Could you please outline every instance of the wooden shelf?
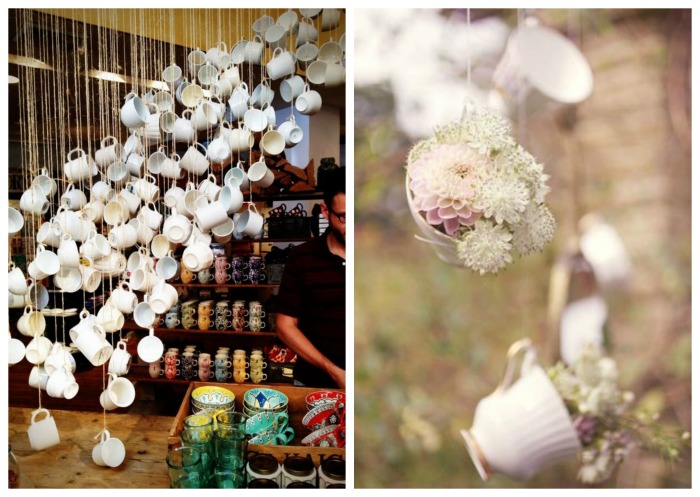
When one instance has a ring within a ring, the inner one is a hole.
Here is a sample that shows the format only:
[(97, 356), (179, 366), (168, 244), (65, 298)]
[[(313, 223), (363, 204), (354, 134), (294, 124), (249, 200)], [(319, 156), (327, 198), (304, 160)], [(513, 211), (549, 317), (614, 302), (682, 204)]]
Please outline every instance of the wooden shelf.
[(183, 287), (206, 288), (215, 288), (219, 287), (228, 288), (236, 288), (259, 289), (268, 289), (275, 288), (279, 287), (279, 284), (219, 284), (215, 283), (201, 284), (187, 283), (189, 284), (181, 283), (169, 283), (175, 287)]
[(254, 196), (254, 201), (267, 202), (280, 201), (280, 202), (296, 200), (323, 200), (323, 191), (312, 191), (314, 192), (280, 193), (273, 195), (260, 195)]
[[(275, 337), (277, 333), (262, 331), (258, 332), (248, 331), (219, 330), (211, 329), (203, 331), (195, 327), (190, 329), (180, 328), (166, 328), (158, 327), (153, 329), (157, 333), (192, 334), (199, 334), (211, 336), (264, 337)], [(139, 326), (134, 321), (126, 321), (123, 327), (123, 330), (132, 331), (143, 331), (145, 334), (148, 330)]]
[[(191, 380), (186, 380), (179, 377), (172, 379), (168, 379), (163, 376), (156, 378), (151, 378), (148, 372), (148, 366), (132, 365), (126, 378), (130, 380), (134, 380), (138, 382), (161, 383), (186, 386), (192, 383), (202, 381), (197, 377)], [(212, 378), (211, 382), (224, 387), (236, 385), (236, 386), (259, 387), (292, 386), (292, 383), (270, 382), (266, 381), (256, 384), (248, 380), (242, 383), (237, 383), (231, 380), (224, 382), (218, 382)]]
[(296, 241), (303, 242), (312, 240), (315, 237), (290, 237), (286, 238), (271, 238), (249, 239), (232, 239), (229, 243), (236, 243), (240, 244), (245, 243), (281, 243), (292, 242)]

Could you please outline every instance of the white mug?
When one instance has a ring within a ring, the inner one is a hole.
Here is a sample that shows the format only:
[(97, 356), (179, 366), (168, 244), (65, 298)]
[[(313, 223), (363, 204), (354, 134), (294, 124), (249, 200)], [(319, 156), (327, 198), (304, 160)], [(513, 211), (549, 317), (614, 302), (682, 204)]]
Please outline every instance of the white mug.
[(152, 290), (150, 298), (150, 304), (153, 310), (158, 314), (162, 314), (166, 312), (178, 302), (178, 294), (176, 288), (162, 280), (156, 284)]
[(15, 295), (19, 295), (24, 296), (26, 293), (28, 288), (26, 279), (23, 272), (20, 268), (15, 266), (14, 263), (10, 263), (9, 269), (8, 280), (8, 290)]
[(228, 218), (227, 206), (225, 207), (220, 201), (216, 201), (195, 211), (195, 219), (201, 231), (205, 232), (209, 231), (214, 227), (225, 222)]
[(138, 303), (138, 300), (136, 296), (133, 292), (128, 282), (122, 280), (111, 293), (110, 299), (121, 313), (126, 315), (132, 313)]
[(45, 369), (44, 367), (35, 365), (30, 372), (28, 383), (31, 388), (46, 390), (47, 383), (50, 375)]
[(227, 140), (220, 136), (215, 138), (210, 142), (207, 150), (207, 154), (211, 162), (223, 164), (228, 162), (231, 156), (231, 148)]
[(20, 231), (24, 225), (24, 218), (20, 211), (9, 206), (8, 211), (8, 231), (10, 235), (14, 234)]
[(108, 237), (109, 242), (112, 247), (118, 250), (129, 248), (134, 246), (137, 242), (137, 233), (135, 228), (130, 223), (123, 223), (117, 225), (110, 230)]
[[(39, 451), (60, 443), (59, 433), (54, 419), (46, 408), (41, 408), (32, 412), (31, 421), (28, 431), (31, 449)], [(37, 418), (41, 414), (45, 414), (44, 418), (38, 421)]]
[(251, 165), (248, 171), (248, 177), (252, 182), (256, 183), (264, 188), (270, 186), (274, 181), (274, 175), (270, 169), (265, 164), (264, 160), (261, 160)]
[(107, 362), (110, 358), (113, 351), (112, 347), (106, 339), (106, 333), (103, 327), (96, 323), (96, 317), (83, 310), (80, 315), (81, 321), (69, 331), (71, 339), (75, 344), (83, 355), (95, 366), (101, 365)]
[(195, 272), (201, 271), (203, 269), (210, 267), (213, 262), (213, 253), (209, 245), (200, 242), (196, 242), (185, 249), (183, 253), (182, 260), (185, 265), (190, 271)]
[(45, 213), (48, 211), (50, 204), (42, 189), (38, 186), (30, 188), (23, 193), (20, 199), (20, 208), (23, 212), (36, 215), (40, 215)]
[(192, 77), (196, 77), (199, 68), (205, 64), (207, 60), (207, 54), (198, 48), (190, 52), (187, 57), (188, 65), (189, 70)]
[(302, 141), (303, 137), (303, 132), (302, 128), (298, 126), (293, 118), (283, 122), (278, 128), (278, 131), (284, 136), (286, 147), (292, 147), (296, 145)]
[(264, 219), (257, 211), (256, 205), (251, 203), (246, 211), (245, 211), (240, 215), (237, 228), (239, 232), (250, 237), (253, 237), (260, 233), (263, 227)]
[(139, 128), (144, 126), (148, 120), (149, 112), (145, 104), (135, 93), (131, 92), (125, 98), (125, 102), (121, 109), (120, 114), (121, 121), (127, 128), (134, 129)]
[(62, 267), (73, 267), (77, 268), (80, 264), (80, 254), (76, 242), (72, 239), (70, 235), (66, 233), (62, 236), (62, 240), (57, 252), (60, 263)]
[(95, 152), (95, 161), (100, 167), (105, 168), (114, 162), (125, 157), (124, 150), (120, 143), (118, 141), (116, 137), (110, 135), (105, 137), (100, 144), (102, 147)]
[(261, 150), (265, 155), (274, 156), (281, 154), (284, 150), (286, 146), (286, 141), (284, 135), (279, 131), (272, 129), (268, 129), (261, 140), (260, 145)]
[(291, 53), (286, 51), (281, 47), (274, 48), (274, 50), (272, 59), (267, 63), (266, 68), (268, 76), (271, 80), (276, 80), (294, 74), (295, 68), (295, 60)]
[(153, 328), (149, 328), (149, 335), (141, 339), (137, 347), (138, 356), (145, 362), (149, 363), (160, 359), (163, 354), (164, 347), (162, 342), (159, 338), (155, 336)]
[[(230, 184), (229, 182), (225, 187), (220, 190), (217, 196), (217, 202), (223, 206), (228, 214), (233, 214), (241, 208), (244, 200), (244, 197), (237, 183), (233, 179)], [(228, 218), (225, 220), (212, 226), (212, 231), (217, 227), (227, 223)]]
[(102, 221), (103, 217), (104, 210), (105, 204), (101, 201), (94, 199), (89, 202), (83, 207), (82, 212), (86, 215), (88, 219), (94, 223), (98, 223)]
[[(163, 203), (166, 207), (171, 208), (176, 207), (178, 202), (185, 194), (185, 190), (178, 186), (174, 184), (165, 192), (163, 199)], [(208, 160), (207, 162), (207, 168), (208, 166)]]
[(77, 182), (88, 179), (98, 173), (98, 169), (93, 159), (89, 156), (80, 148), (76, 148), (67, 153), (67, 161), (64, 165), (64, 173), (67, 179), (71, 182)]
[[(170, 91), (174, 93), (179, 86), (183, 79), (183, 74), (182, 70), (179, 66), (173, 63), (165, 69), (164, 69), (162, 73), (162, 77), (163, 81), (167, 84), (170, 89)], [(156, 100), (155, 95), (154, 97), (154, 103)]]
[(110, 297), (98, 312), (96, 318), (96, 323), (102, 326), (107, 333), (113, 333), (119, 330), (123, 327), (125, 319), (123, 314), (114, 303)]
[(180, 167), (186, 171), (194, 174), (200, 176), (206, 172), (210, 165), (207, 155), (207, 150), (198, 142), (194, 142), (187, 150), (180, 160)]
[(9, 366), (12, 366), (20, 362), (24, 359), (26, 347), (21, 340), (14, 338), (13, 339), (10, 334), (9, 340), (8, 351), (8, 358)]
[(36, 365), (44, 363), (51, 351), (52, 343), (49, 339), (39, 334), (35, 334), (34, 338), (26, 345), (25, 356), (28, 362)]
[(83, 191), (75, 187), (73, 183), (68, 185), (65, 191), (61, 197), (61, 204), (66, 206), (70, 209), (74, 211), (80, 210), (84, 207), (87, 202), (87, 197)]
[(131, 355), (128, 353), (125, 340), (120, 340), (114, 350), (109, 363), (108, 372), (116, 374), (118, 376), (122, 376), (127, 374), (130, 368), (131, 362)]
[(104, 429), (100, 434), (100, 441), (93, 449), (92, 454), (93, 462), (99, 466), (118, 467), (124, 460), (126, 452), (123, 442), (117, 438), (111, 437), (108, 430)]
[(320, 94), (314, 90), (310, 90), (308, 85), (305, 85), (305, 91), (297, 99), (295, 105), (296, 109), (302, 114), (307, 115), (315, 115), (321, 108), (322, 102)]
[(254, 145), (254, 136), (247, 127), (232, 129), (228, 139), (229, 146), (233, 152), (248, 151)]
[(42, 167), (38, 176), (37, 176), (32, 180), (31, 187), (39, 187), (44, 193), (47, 198), (50, 199), (57, 193), (57, 184), (55, 180), (51, 178), (47, 169)]
[(280, 94), (284, 101), (289, 102), (296, 98), (303, 93), (305, 86), (304, 81), (302, 77), (298, 75), (293, 75), (288, 78), (283, 80), (280, 84)]
[(172, 214), (165, 221), (163, 227), (163, 233), (169, 242), (177, 244), (185, 242), (190, 236), (192, 229), (192, 223), (183, 215), (177, 213), (177, 210), (173, 209)]

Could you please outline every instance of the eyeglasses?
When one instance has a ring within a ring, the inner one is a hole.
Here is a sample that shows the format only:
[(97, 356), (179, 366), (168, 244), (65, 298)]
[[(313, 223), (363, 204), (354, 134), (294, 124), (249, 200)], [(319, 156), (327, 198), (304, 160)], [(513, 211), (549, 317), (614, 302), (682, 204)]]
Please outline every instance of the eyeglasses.
[(346, 213), (339, 213), (335, 212), (332, 208), (328, 207), (327, 207), (329, 212), (337, 217), (339, 221), (340, 222), (344, 224), (345, 224), (346, 220)]

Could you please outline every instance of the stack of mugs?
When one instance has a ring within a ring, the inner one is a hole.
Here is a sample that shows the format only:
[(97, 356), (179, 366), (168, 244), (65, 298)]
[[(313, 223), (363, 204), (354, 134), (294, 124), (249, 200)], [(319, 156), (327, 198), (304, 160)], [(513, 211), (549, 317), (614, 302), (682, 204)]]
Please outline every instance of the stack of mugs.
[(214, 375), (217, 381), (221, 382), (225, 382), (232, 377), (230, 370), (231, 364), (228, 353), (228, 348), (223, 349), (219, 349), (215, 357), (215, 370)]
[(198, 376), (197, 364), (198, 365), (196, 353), (196, 346), (192, 345), (189, 345), (185, 347), (180, 360), (181, 372), (181, 377), (186, 380), (192, 380)]
[(232, 326), (234, 331), (243, 331), (245, 327), (246, 321), (245, 317), (249, 315), (249, 311), (245, 309), (245, 301), (241, 300), (236, 300), (232, 308)]
[(244, 271), (250, 267), (244, 256), (234, 256), (230, 265), (232, 273), (232, 284), (242, 284), (249, 280), (249, 275)]
[(231, 329), (232, 323), (231, 318), (231, 309), (229, 309), (229, 300), (224, 300), (217, 302), (216, 306), (215, 317), (215, 326), (217, 330), (224, 330)]
[(198, 376), (200, 381), (208, 381), (215, 375), (211, 370), (211, 355), (208, 353), (200, 353), (198, 357), (198, 365), (199, 367), (198, 372)]
[(227, 262), (226, 256), (216, 256), (214, 263), (215, 274), (214, 272), (214, 279), (217, 284), (224, 284), (230, 281), (233, 277), (227, 272), (231, 268), (231, 264)]
[(250, 256), (248, 264), (249, 271), (248, 272), (248, 279), (251, 284), (258, 284), (262, 283), (265, 279), (265, 275), (263, 271), (265, 266), (261, 257), (259, 256)]
[(179, 355), (179, 348), (169, 348), (166, 352), (164, 356), (164, 374), (167, 379), (173, 379), (180, 374), (180, 370), (177, 368), (180, 364)]
[(214, 302), (213, 300), (200, 301), (198, 306), (197, 313), (198, 316), (197, 321), (198, 328), (203, 331), (209, 330), (211, 323), (211, 317), (214, 313), (212, 306)]
[(184, 329), (190, 329), (194, 327), (197, 323), (197, 319), (195, 318), (196, 310), (194, 306), (198, 302), (195, 300), (189, 300), (181, 304), (181, 322)]
[(266, 324), (263, 320), (266, 314), (263, 309), (262, 304), (258, 301), (250, 301), (249, 304), (248, 314), (249, 320), (249, 327), (250, 331), (256, 332), (260, 332), (264, 328)]
[(257, 350), (251, 354), (249, 363), (250, 365), (250, 378), (253, 383), (257, 384), (267, 379), (267, 375), (263, 373), (263, 369), (267, 367), (267, 363), (263, 359), (261, 351)]
[(242, 383), (249, 378), (249, 376), (245, 369), (249, 367), (249, 364), (246, 359), (246, 354), (245, 350), (239, 349), (234, 351), (233, 358), (233, 365), (234, 369), (233, 376), (235, 383)]
[(176, 304), (166, 313), (164, 321), (165, 326), (170, 329), (177, 327), (181, 322), (178, 315), (180, 307), (179, 304)]

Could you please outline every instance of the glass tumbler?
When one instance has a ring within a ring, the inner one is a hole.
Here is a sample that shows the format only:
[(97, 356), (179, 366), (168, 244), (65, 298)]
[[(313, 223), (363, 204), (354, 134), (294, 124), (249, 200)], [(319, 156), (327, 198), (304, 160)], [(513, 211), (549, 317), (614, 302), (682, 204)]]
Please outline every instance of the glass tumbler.
[(171, 488), (201, 488), (205, 480), (202, 474), (201, 453), (199, 449), (192, 447), (183, 446), (170, 450), (166, 458), (171, 485)]

